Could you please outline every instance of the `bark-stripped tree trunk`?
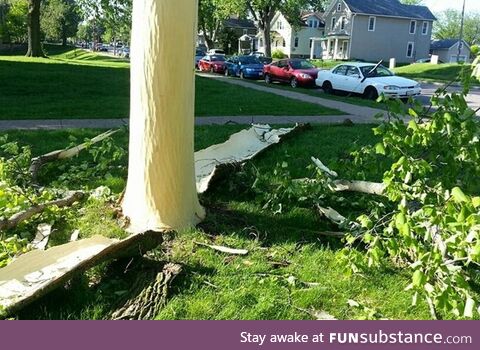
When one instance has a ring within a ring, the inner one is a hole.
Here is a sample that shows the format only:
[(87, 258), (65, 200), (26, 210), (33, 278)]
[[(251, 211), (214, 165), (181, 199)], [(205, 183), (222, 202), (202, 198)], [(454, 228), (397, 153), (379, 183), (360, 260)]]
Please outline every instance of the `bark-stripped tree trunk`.
[(190, 67), (193, 61), (196, 38), (198, 0), (134, 0), (133, 14), (131, 73), (130, 145), (129, 150), (129, 172), (122, 213), (129, 219), (131, 232), (159, 231), (184, 228), (196, 225), (204, 218), (205, 213), (198, 200), (195, 182), (194, 157), (194, 70)]
[(41, 42), (40, 19), (40, 12), (41, 0), (29, 0), (27, 21), (28, 27), (28, 50), (26, 56), (29, 57), (44, 57), (44, 53), (42, 49)]

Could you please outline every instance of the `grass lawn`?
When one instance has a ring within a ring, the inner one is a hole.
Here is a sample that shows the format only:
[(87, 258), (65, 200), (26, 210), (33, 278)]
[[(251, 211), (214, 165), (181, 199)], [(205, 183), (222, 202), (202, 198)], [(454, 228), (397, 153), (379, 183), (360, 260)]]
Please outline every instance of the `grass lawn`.
[[(34, 59), (16, 55), (0, 56), (0, 119), (63, 119), (86, 118), (126, 118), (129, 113), (129, 63), (125, 60), (75, 49), (64, 50), (54, 46), (46, 46), (50, 55), (48, 59)], [(342, 114), (341, 112), (316, 105), (283, 98), (272, 94), (257, 92), (251, 90), (197, 77), (196, 116), (272, 115), (323, 115)]]
[(413, 64), (401, 67), (399, 67), (394, 70), (397, 75), (416, 80), (422, 80), (436, 82), (449, 82), (459, 78), (460, 71), (464, 68), (471, 70), (470, 66), (461, 65), (457, 64), (441, 64), (435, 65), (428, 63), (422, 63), (418, 64)]
[[(200, 199), (208, 210), (208, 218), (197, 229), (178, 233), (168, 242), (168, 254), (159, 250), (163, 259), (182, 264), (183, 272), (174, 283), (167, 306), (157, 315), (157, 319), (311, 319), (310, 315), (301, 310), (323, 310), (341, 319), (361, 318), (365, 315), (357, 308), (348, 307), (347, 300), (352, 299), (392, 319), (428, 319), (428, 308), (422, 302), (418, 308), (410, 309), (411, 295), (403, 289), (409, 283), (406, 276), (400, 269), (372, 270), (361, 276), (352, 276), (346, 273), (341, 251), (343, 245), (336, 239), (320, 237), (317, 232), (332, 228), (330, 224), (316, 215), (310, 208), (294, 205), (276, 214), (262, 207), (257, 194), (251, 189), (256, 177), (247, 175), (254, 169), (275, 181), (274, 165), (282, 162), (295, 178), (309, 176), (311, 170), (307, 170), (312, 155), (319, 157), (328, 165), (342, 173), (341, 160), (347, 157), (349, 148), (355, 146), (378, 142), (368, 126), (316, 126), (263, 153), (239, 172), (228, 176)], [(100, 319), (107, 316), (118, 298), (129, 286), (128, 261), (119, 261), (113, 264), (96, 267), (69, 287), (59, 289), (27, 308), (18, 317), (22, 319)], [(56, 226), (52, 239), (55, 244), (63, 243), (75, 228), (80, 229), (82, 238), (97, 233), (117, 237), (125, 235), (118, 227), (107, 204), (88, 202), (85, 209), (66, 219), (65, 223)], [(32, 145), (36, 154), (67, 146), (71, 133), (81, 140), (99, 133), (93, 130), (65, 131), (9, 132), (10, 139)], [(196, 127), (195, 149), (199, 149), (211, 144), (224, 141), (230, 134), (240, 130), (241, 126)], [(250, 255), (233, 257), (196, 245), (195, 241), (248, 249)], [(113, 190), (118, 193), (125, 183), (125, 163), (116, 173), (111, 174), (107, 183), (114, 183)], [(43, 177), (45, 183), (57, 176), (58, 164), (53, 164)], [(127, 133), (115, 134), (115, 141), (126, 148)], [(349, 216), (346, 205), (337, 209)], [(307, 282), (315, 282), (319, 285), (307, 286)]]

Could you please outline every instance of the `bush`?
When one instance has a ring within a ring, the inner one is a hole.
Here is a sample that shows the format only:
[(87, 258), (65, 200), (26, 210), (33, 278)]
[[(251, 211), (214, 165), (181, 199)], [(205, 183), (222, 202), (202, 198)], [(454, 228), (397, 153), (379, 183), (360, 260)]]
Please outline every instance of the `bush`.
[(278, 49), (272, 52), (272, 58), (277, 59), (283, 59), (287, 57), (287, 55), (280, 50)]
[(474, 57), (479, 56), (480, 54), (480, 46), (478, 45), (472, 45), (471, 48), (471, 52)]

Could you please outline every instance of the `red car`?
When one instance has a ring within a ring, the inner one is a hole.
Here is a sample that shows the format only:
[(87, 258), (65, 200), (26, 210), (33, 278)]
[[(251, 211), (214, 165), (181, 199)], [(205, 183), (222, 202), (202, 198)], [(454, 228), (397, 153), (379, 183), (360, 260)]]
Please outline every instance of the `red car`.
[(285, 59), (269, 64), (264, 67), (264, 75), (266, 83), (271, 83), (275, 81), (289, 83), (294, 88), (301, 86), (313, 86), (317, 77), (319, 69), (318, 69), (306, 60), (302, 59)]
[(221, 55), (207, 55), (201, 59), (198, 63), (198, 67), (200, 71), (207, 71), (213, 73), (221, 73), (223, 74), (225, 72), (226, 68), (225, 56)]

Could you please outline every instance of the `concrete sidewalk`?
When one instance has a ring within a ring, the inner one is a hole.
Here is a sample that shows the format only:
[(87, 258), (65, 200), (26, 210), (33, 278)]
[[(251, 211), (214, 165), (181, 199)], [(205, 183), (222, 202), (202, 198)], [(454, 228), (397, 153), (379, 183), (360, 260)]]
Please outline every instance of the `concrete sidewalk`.
[(374, 119), (373, 116), (380, 113), (385, 115), (386, 111), (379, 109), (368, 107), (355, 105), (348, 103), (313, 96), (298, 92), (267, 87), (233, 78), (219, 75), (201, 73), (197, 73), (198, 76), (217, 80), (255, 90), (269, 93), (301, 101), (315, 104), (342, 111), (346, 114), (363, 118)]
[[(195, 121), (195, 125), (227, 125), (232, 124), (245, 125), (249, 125), (253, 123), (268, 124), (291, 124), (300, 123), (323, 124), (343, 124), (347, 119), (356, 124), (378, 124), (380, 121), (371, 117), (367, 118), (358, 116), (346, 115), (337, 115), (333, 116), (231, 116), (209, 117), (197, 117)], [(101, 129), (118, 128), (124, 126), (128, 126), (128, 119), (70, 119), (66, 120), (0, 120), (0, 131), (13, 130), (53, 130), (79, 128), (92, 129)]]

